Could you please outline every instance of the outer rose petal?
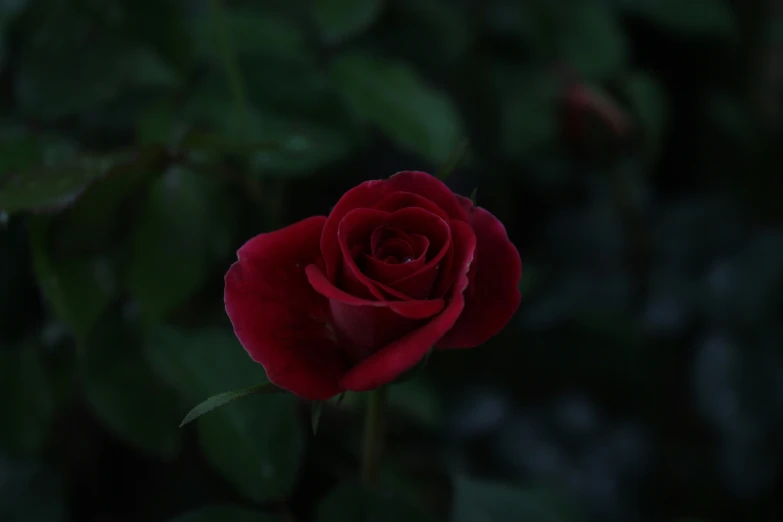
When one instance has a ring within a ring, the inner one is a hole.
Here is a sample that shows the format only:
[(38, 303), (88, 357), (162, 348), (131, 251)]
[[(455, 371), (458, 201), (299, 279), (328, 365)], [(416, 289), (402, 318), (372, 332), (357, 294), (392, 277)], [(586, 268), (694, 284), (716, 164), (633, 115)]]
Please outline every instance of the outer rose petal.
[(473, 206), (469, 199), (459, 196), (460, 201), (469, 213), (471, 226), (477, 238), (476, 257), (471, 273), (470, 287), (465, 292), (466, 301), (464, 311), (455, 325), (438, 344), (438, 348), (469, 348), (482, 344), (501, 331), (510, 320), (520, 305), (520, 293), (518, 289), (522, 268), (519, 253), (509, 240), (504, 227), (501, 222), (485, 209)]
[(433, 176), (424, 172), (404, 171), (396, 174), (387, 180), (376, 180), (368, 181), (346, 192), (336, 204), (327, 219), (320, 242), (322, 254), (326, 264), (326, 274), (330, 281), (334, 281), (339, 271), (341, 253), (337, 238), (339, 223), (347, 213), (354, 209), (373, 207), (394, 192), (409, 192), (425, 198), (436, 204), (449, 218), (467, 222), (469, 217), (455, 195), (445, 184)]
[(374, 208), (391, 212), (399, 209), (413, 207), (419, 207), (430, 211), (445, 220), (451, 219), (444, 211), (433, 202), (419, 195), (408, 192), (395, 192), (386, 196), (374, 206)]
[(232, 265), (225, 277), (225, 306), (236, 335), (252, 359), (264, 367), (271, 382), (308, 400), (325, 400), (343, 391), (338, 381), (351, 365), (345, 354), (339, 347), (329, 324), (328, 300), (313, 290), (307, 279), (304, 267), (319, 261), (319, 240), (326, 217), (312, 217), (277, 231), (259, 235), (248, 241), (238, 252), (238, 261)]
[(407, 192), (419, 195), (433, 202), (440, 208), (452, 219), (463, 221), (467, 221), (467, 213), (452, 190), (447, 187), (444, 183), (434, 176), (424, 172), (410, 171), (403, 171), (392, 176), (386, 181), (388, 192)]
[(419, 362), (422, 358), (453, 326), (463, 310), (464, 302), (463, 292), (468, 284), (468, 272), (476, 246), (476, 237), (468, 224), (458, 221), (452, 221), (453, 242), (456, 262), (459, 270), (455, 271), (455, 280), (449, 295), (449, 301), (445, 309), (436, 317), (432, 319), (419, 328), (408, 333), (361, 362), (349, 371), (340, 382), (341, 386), (348, 390), (363, 391), (374, 389), (390, 382)]
[(319, 267), (311, 264), (306, 270), (310, 283), (316, 291), (328, 298), (338, 340), (342, 348), (351, 354), (356, 361), (363, 359), (395, 339), (416, 328), (443, 309), (444, 303), (443, 299), (412, 301), (378, 301), (364, 300), (340, 290), (330, 283)]

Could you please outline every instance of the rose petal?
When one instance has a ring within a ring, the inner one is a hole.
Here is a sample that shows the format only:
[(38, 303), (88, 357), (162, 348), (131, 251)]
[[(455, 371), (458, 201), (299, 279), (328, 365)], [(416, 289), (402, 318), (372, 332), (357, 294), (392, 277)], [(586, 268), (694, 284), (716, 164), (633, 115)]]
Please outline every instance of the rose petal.
[(257, 236), (246, 243), (238, 252), (238, 261), (232, 265), (225, 277), (225, 306), (237, 337), (252, 359), (264, 367), (271, 382), (308, 400), (325, 400), (343, 391), (339, 384), (340, 379), (351, 363), (339, 347), (331, 330), (328, 300), (313, 290), (307, 279), (305, 267), (316, 262), (320, 256), (319, 240), (326, 217), (312, 217), (277, 231)]
[(337, 336), (341, 346), (358, 362), (390, 342), (422, 324), (424, 320), (440, 312), (444, 306), (444, 300), (400, 301), (371, 301), (363, 300), (342, 291), (331, 284), (317, 265), (310, 265), (306, 270), (309, 281), (315, 290), (328, 298)]
[[(412, 299), (427, 299), (433, 296), (433, 289), (439, 274), (440, 268), (440, 259), (444, 256), (441, 253), (438, 257), (421, 268), (415, 273), (389, 283), (387, 287)], [(447, 245), (442, 252), (444, 253), (450, 247)]]
[(444, 303), (442, 299), (396, 301), (377, 301), (363, 299), (350, 294), (334, 286), (327, 278), (321, 268), (316, 265), (311, 265), (306, 268), (307, 277), (313, 289), (320, 294), (330, 300), (338, 301), (353, 306), (366, 306), (382, 308), (387, 308), (404, 317), (412, 319), (420, 319), (429, 317), (443, 310)]
[(425, 172), (409, 171), (404, 171), (391, 176), (387, 182), (387, 191), (392, 192), (407, 192), (416, 194), (430, 200), (446, 213), (450, 219), (468, 222), (468, 215), (460, 204), (452, 190), (437, 178)]
[(403, 239), (393, 238), (386, 241), (386, 243), (378, 249), (375, 255), (377, 260), (381, 260), (390, 259), (397, 263), (402, 263), (406, 259), (412, 260), (414, 253), (413, 247), (410, 243), (406, 243)]
[(405, 171), (396, 174), (388, 180), (374, 180), (366, 182), (348, 191), (341, 197), (328, 217), (322, 233), (320, 244), (329, 280), (333, 282), (339, 273), (341, 260), (341, 249), (336, 239), (340, 223), (348, 212), (355, 209), (373, 207), (395, 192), (403, 192), (412, 193), (432, 202), (450, 218), (467, 222), (468, 217), (452, 191), (438, 179), (426, 173)]
[(467, 273), (476, 247), (476, 238), (470, 226), (460, 221), (454, 221), (452, 225), (453, 246), (456, 262), (459, 267), (454, 284), (449, 295), (449, 301), (445, 309), (436, 317), (383, 348), (351, 369), (341, 381), (341, 385), (347, 389), (358, 391), (371, 390), (390, 382), (420, 361), (424, 356), (455, 323), (463, 310), (464, 304), (463, 292), (468, 283)]
[[(422, 254), (420, 257), (401, 262), (396, 262), (398, 258), (394, 257), (395, 262), (390, 262), (374, 258), (369, 256), (365, 256), (365, 273), (374, 280), (385, 284), (399, 280), (417, 271), (425, 265), (426, 261), (426, 257)], [(423, 295), (421, 298), (427, 297)]]
[(407, 275), (388, 283), (388, 287), (413, 299), (424, 299), (430, 297), (440, 269), (440, 263), (451, 247), (451, 233), (448, 223), (431, 213), (421, 208), (406, 208), (390, 214), (387, 222), (406, 230), (415, 228), (429, 239), (430, 243), (427, 254), (429, 258), (427, 263)]
[(360, 270), (351, 251), (352, 244), (355, 248), (356, 244), (369, 245), (371, 235), (374, 230), (385, 223), (391, 215), (385, 212), (367, 208), (360, 208), (347, 213), (339, 225), (337, 239), (342, 251), (341, 278), (338, 284), (349, 293), (363, 299), (375, 299), (386, 302), (388, 294), (394, 299), (410, 300), (409, 297), (399, 292), (371, 279)]
[(439, 298), (445, 295), (450, 289), (454, 280), (453, 274), (456, 269), (454, 262), (453, 249), (449, 249), (441, 261), (439, 272), (439, 277), (431, 293), (431, 297), (435, 298)]
[(437, 215), (432, 213), (425, 209), (414, 207), (409, 207), (388, 214), (386, 221), (387, 226), (401, 229), (409, 234), (416, 234), (424, 236), (428, 239), (430, 250), (437, 252), (449, 241), (450, 233), (448, 222)]
[(409, 192), (394, 192), (387, 195), (380, 201), (373, 208), (390, 212), (402, 209), (402, 208), (417, 207), (426, 209), (445, 220), (449, 220), (449, 215), (442, 209), (438, 205), (422, 196)]
[(381, 348), (419, 326), (428, 319), (411, 319), (398, 314), (388, 307), (360, 306), (354, 306), (338, 300), (330, 300), (330, 307), (336, 328), (337, 337), (341, 347), (348, 352), (357, 363), (365, 359)]
[[(377, 228), (373, 233), (371, 240), (371, 247), (374, 253), (372, 257), (366, 255), (364, 273), (374, 280), (386, 284), (402, 279), (419, 271), (427, 262), (426, 254), (430, 242), (428, 238), (420, 234), (407, 234), (400, 229), (387, 226)], [(422, 299), (429, 296), (421, 294)]]
[(373, 256), (375, 256), (385, 243), (395, 239), (397, 240), (401, 240), (403, 244), (409, 245), (412, 253), (413, 249), (413, 245), (411, 237), (406, 233), (399, 229), (386, 226), (382, 226), (374, 230), (371, 236), (370, 243), (370, 250)]
[(411, 234), (410, 236), (412, 241), (414, 253), (414, 258), (417, 258), (427, 253), (430, 243), (428, 238), (420, 234)]
[(455, 325), (439, 343), (438, 348), (465, 348), (474, 347), (483, 343), (501, 331), (510, 320), (520, 305), (520, 294), (518, 289), (522, 268), (519, 253), (509, 240), (504, 227), (501, 222), (485, 209), (473, 206), (468, 198), (460, 198), (461, 203), (469, 210), (470, 223), (477, 237), (476, 256), (470, 275), (470, 286), (466, 293), (466, 302), (464, 311)]

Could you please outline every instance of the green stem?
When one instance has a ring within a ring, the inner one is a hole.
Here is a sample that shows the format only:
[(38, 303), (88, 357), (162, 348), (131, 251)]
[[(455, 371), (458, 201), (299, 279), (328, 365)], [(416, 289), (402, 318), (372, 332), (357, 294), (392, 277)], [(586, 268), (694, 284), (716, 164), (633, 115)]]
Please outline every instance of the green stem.
[(369, 393), (365, 422), (362, 468), (362, 481), (367, 484), (374, 484), (377, 478), (379, 468), (383, 452), (385, 424), (386, 396), (386, 387), (381, 387)]

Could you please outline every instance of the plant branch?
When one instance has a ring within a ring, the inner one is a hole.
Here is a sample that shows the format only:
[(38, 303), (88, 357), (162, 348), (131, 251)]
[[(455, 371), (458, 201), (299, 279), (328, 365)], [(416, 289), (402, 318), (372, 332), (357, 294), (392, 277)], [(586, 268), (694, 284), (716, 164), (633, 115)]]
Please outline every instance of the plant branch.
[(369, 393), (366, 413), (361, 477), (363, 482), (367, 484), (374, 484), (377, 478), (383, 453), (386, 409), (386, 398), (387, 392), (386, 387), (381, 387)]

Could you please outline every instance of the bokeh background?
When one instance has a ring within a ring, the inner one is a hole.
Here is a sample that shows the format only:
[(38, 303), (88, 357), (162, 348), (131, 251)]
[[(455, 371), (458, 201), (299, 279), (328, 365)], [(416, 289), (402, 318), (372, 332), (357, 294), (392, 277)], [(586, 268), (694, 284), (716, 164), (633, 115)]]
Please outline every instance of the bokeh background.
[[(2, 0), (0, 12), (0, 521), (111, 522), (607, 521), (780, 521), (783, 510), (783, 2), (773, 0)], [(250, 361), (232, 334), (222, 306), (222, 277), (246, 238), (328, 210), (348, 188), (402, 170), (430, 170), (501, 218), (523, 258), (522, 307), (505, 332), (479, 349), (435, 354), (417, 376), (393, 388), (382, 486), (373, 492), (356, 484), (363, 396), (354, 394), (323, 406), (317, 437), (311, 432), (310, 405), (288, 396), (255, 397), (233, 403), (180, 430), (178, 423), (192, 406), (213, 394), (265, 381), (264, 370)]]

